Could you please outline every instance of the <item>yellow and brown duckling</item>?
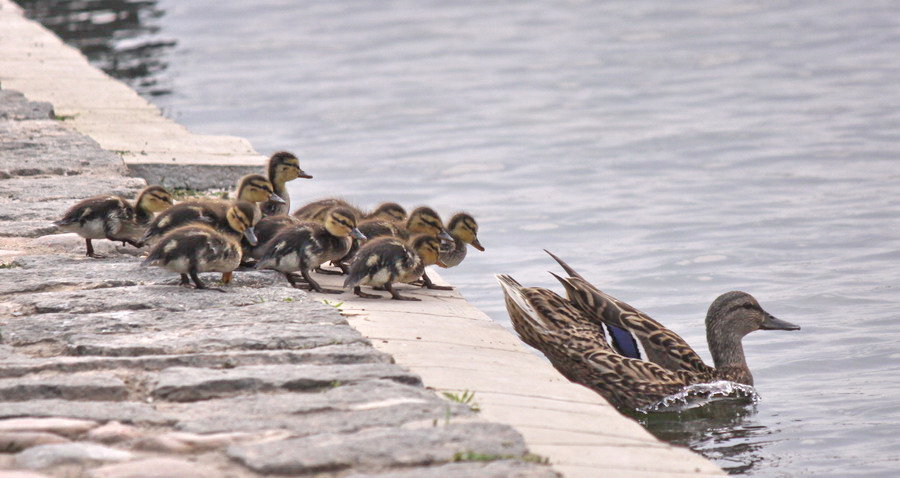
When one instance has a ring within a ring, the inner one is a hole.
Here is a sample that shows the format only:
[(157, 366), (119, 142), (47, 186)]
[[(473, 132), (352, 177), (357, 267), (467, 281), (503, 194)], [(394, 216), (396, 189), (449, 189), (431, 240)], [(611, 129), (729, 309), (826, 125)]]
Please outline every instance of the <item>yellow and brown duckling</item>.
[(249, 259), (260, 259), (265, 251), (268, 244), (279, 232), (285, 228), (304, 224), (305, 222), (291, 215), (282, 214), (282, 215), (267, 216), (262, 218), (255, 227), (255, 230), (258, 241), (256, 245), (248, 248), (245, 243), (245, 262)]
[(485, 250), (477, 238), (478, 226), (475, 220), (471, 215), (464, 212), (461, 212), (454, 215), (450, 220), (448, 224), (448, 230), (453, 239), (453, 243), (442, 243), (441, 248), (441, 261), (448, 267), (454, 267), (460, 263), (466, 257), (467, 251), (467, 244), (471, 244), (475, 248), (480, 251)]
[(93, 251), (92, 239), (105, 239), (126, 242), (139, 247), (139, 239), (155, 214), (171, 207), (173, 202), (172, 195), (165, 189), (160, 186), (148, 186), (141, 191), (133, 203), (119, 196), (112, 195), (95, 197), (83, 200), (68, 209), (61, 219), (53, 223), (62, 231), (75, 233), (86, 240), (87, 257), (102, 258)]
[[(631, 306), (604, 293), (585, 280), (566, 263), (551, 254), (570, 275), (565, 278), (554, 275), (565, 287), (567, 294), (565, 298), (548, 289), (524, 287), (509, 276), (499, 275), (511, 321), (523, 341), (543, 352), (555, 367), (567, 378), (594, 390), (619, 408), (639, 408), (649, 406), (689, 385), (725, 380), (752, 385), (753, 379), (746, 362), (741, 342), (745, 335), (756, 330), (800, 330), (798, 326), (774, 317), (764, 310), (749, 293), (734, 291), (723, 294), (713, 301), (706, 316), (707, 339), (715, 367), (708, 366), (680, 336)], [(603, 325), (620, 328), (637, 337), (644, 347), (648, 360), (642, 360), (639, 354), (630, 356), (611, 347), (606, 340)]]
[[(435, 211), (428, 207), (418, 207), (405, 219), (405, 223), (383, 218), (372, 218), (361, 221), (358, 226), (360, 231), (370, 240), (382, 237), (393, 237), (407, 242), (412, 234), (422, 233), (439, 237), (444, 231), (441, 219)], [(350, 263), (361, 245), (355, 242), (348, 253), (338, 264), (345, 274), (348, 270), (346, 264)], [(393, 207), (381, 207), (383, 206), (397, 203), (386, 203), (378, 208), (384, 210), (383, 214), (390, 214), (386, 211), (397, 211)]]
[[(406, 229), (410, 235), (417, 234), (426, 234), (436, 238), (440, 241), (449, 243), (453, 241), (453, 237), (449, 235), (438, 213), (431, 208), (426, 206), (421, 206), (412, 211), (409, 216)], [(452, 290), (453, 288), (449, 286), (442, 286), (435, 284), (424, 271), (421, 278), (424, 287), (436, 290)]]
[(181, 275), (181, 285), (188, 285), (192, 279), (196, 289), (208, 288), (198, 277), (199, 272), (223, 272), (223, 282), (227, 283), (233, 271), (240, 265), (242, 252), (239, 237), (245, 237), (252, 245), (257, 242), (253, 227), (256, 209), (254, 204), (244, 201), (237, 201), (229, 207), (226, 213), (226, 221), (229, 227), (227, 232), (217, 230), (206, 224), (197, 223), (176, 228), (163, 236), (151, 249), (147, 258), (143, 261), (142, 266), (153, 265), (163, 267)]
[(411, 283), (423, 276), (426, 266), (434, 264), (444, 267), (439, 258), (440, 240), (428, 234), (418, 234), (408, 242), (397, 238), (383, 237), (367, 243), (359, 251), (351, 264), (349, 273), (344, 283), (344, 287), (353, 287), (354, 293), (362, 298), (381, 298), (380, 295), (362, 292), (361, 285), (382, 288), (391, 294), (391, 299), (417, 301), (421, 299), (400, 295), (393, 287), (393, 283)]
[(404, 223), (407, 221), (408, 217), (406, 210), (400, 205), (394, 202), (386, 202), (381, 204), (380, 204), (372, 211), (366, 215), (364, 219), (369, 220), (374, 219), (387, 220), (399, 223)]
[(308, 221), (299, 225), (284, 227), (269, 241), (256, 267), (260, 269), (272, 269), (283, 273), (292, 287), (301, 288), (294, 273), (299, 271), (309, 289), (322, 293), (339, 293), (343, 291), (323, 288), (311, 277), (310, 271), (328, 261), (335, 261), (345, 256), (351, 245), (351, 236), (365, 241), (365, 238), (356, 227), (356, 216), (351, 210), (341, 207), (332, 207), (326, 215), (324, 225)]
[[(170, 208), (157, 216), (151, 223), (141, 240), (142, 244), (153, 245), (155, 241), (173, 229), (196, 222), (210, 226), (220, 231), (228, 231), (230, 226), (227, 221), (227, 212), (234, 203), (228, 200), (220, 199), (202, 199), (182, 202)], [(261, 216), (257, 203), (269, 200), (277, 202), (282, 199), (273, 190), (271, 183), (263, 176), (256, 174), (252, 174), (243, 177), (239, 182), (236, 196), (238, 201), (245, 201), (251, 203), (254, 210), (254, 223), (258, 222)]]
[(273, 188), (274, 192), (283, 202), (268, 200), (264, 201), (260, 206), (263, 216), (269, 216), (287, 214), (290, 210), (290, 199), (286, 184), (288, 182), (298, 178), (310, 179), (313, 177), (302, 170), (299, 166), (299, 162), (296, 156), (289, 152), (281, 151), (275, 153), (270, 157), (267, 167), (268, 178)]
[(345, 200), (338, 198), (325, 198), (304, 205), (294, 211), (293, 215), (302, 220), (324, 223), (327, 214), (330, 209), (336, 207), (342, 207), (352, 212), (357, 221), (364, 216), (360, 209)]

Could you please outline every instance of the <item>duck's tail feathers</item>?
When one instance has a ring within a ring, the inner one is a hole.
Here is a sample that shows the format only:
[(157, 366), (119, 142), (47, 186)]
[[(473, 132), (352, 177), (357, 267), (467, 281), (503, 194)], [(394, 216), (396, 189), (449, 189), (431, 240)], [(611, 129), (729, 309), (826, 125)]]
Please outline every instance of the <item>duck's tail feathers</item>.
[[(495, 276), (503, 290), (506, 297), (512, 304), (516, 308), (517, 316), (521, 319), (526, 322), (526, 325), (538, 332), (549, 332), (552, 328), (534, 308), (524, 295), (522, 290), (523, 286), (510, 276), (505, 274), (499, 274)], [(512, 314), (514, 311), (508, 311)]]
[(560, 258), (553, 253), (548, 250), (544, 249), (544, 251), (554, 259), (566, 272), (568, 274), (572, 277), (576, 277), (584, 280), (585, 279), (570, 266)]

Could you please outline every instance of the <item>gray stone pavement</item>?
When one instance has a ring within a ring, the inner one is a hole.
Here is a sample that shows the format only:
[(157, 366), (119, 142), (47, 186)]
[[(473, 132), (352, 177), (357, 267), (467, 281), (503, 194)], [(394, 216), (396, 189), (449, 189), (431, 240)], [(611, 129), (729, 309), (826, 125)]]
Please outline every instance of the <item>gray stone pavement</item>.
[(30, 102), (14, 91), (0, 90), (0, 476), (119, 477), (154, 476), (186, 477), (270, 475), (456, 477), (550, 477), (558, 474), (528, 452), (520, 434), (510, 426), (487, 422), (467, 406), (445, 400), (423, 386), (420, 378), (375, 349), (335, 308), (297, 290), (285, 287), (281, 278), (264, 272), (239, 272), (225, 294), (177, 287), (177, 276), (157, 268), (141, 268), (135, 250), (98, 240), (97, 251), (110, 256), (101, 260), (85, 258), (83, 240), (69, 235), (43, 236), (53, 230), (49, 223), (78, 199), (113, 192), (132, 198), (144, 180), (126, 177), (122, 159), (55, 119), (50, 105)]

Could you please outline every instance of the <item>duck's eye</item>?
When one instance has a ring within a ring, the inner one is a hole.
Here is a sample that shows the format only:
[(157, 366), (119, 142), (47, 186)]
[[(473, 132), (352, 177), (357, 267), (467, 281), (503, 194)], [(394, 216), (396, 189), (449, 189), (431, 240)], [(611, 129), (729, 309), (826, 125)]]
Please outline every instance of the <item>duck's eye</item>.
[(745, 309), (752, 309), (754, 308), (753, 304), (749, 303), (746, 303), (741, 306)]

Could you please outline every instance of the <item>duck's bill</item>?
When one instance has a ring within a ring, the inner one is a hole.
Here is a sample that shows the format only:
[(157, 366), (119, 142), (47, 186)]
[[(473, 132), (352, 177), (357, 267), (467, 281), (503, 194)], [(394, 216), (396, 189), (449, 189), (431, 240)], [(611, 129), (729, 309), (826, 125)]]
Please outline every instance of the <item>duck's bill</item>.
[(483, 252), (485, 249), (481, 244), (477, 238), (475, 238), (470, 244), (478, 250)]
[(301, 169), (298, 168), (297, 175), (298, 178), (308, 179), (312, 179), (313, 177), (314, 176), (310, 175)]
[(439, 239), (443, 241), (449, 242), (453, 242), (454, 240), (452, 236), (445, 230), (442, 230), (438, 236)]
[(762, 324), (760, 328), (763, 330), (800, 330), (801, 327), (786, 321), (779, 319), (767, 314), (765, 319)]
[(269, 200), (277, 203), (285, 203), (284, 199), (274, 193), (270, 193)]
[(354, 227), (351, 231), (351, 235), (355, 238), (360, 241), (366, 241), (368, 237), (364, 235), (359, 229), (355, 228)]
[(258, 244), (258, 240), (252, 227), (245, 229), (243, 234), (244, 236), (250, 244), (254, 246)]
[(443, 268), (448, 268), (449, 266), (440, 260), (438, 260), (435, 264)]

